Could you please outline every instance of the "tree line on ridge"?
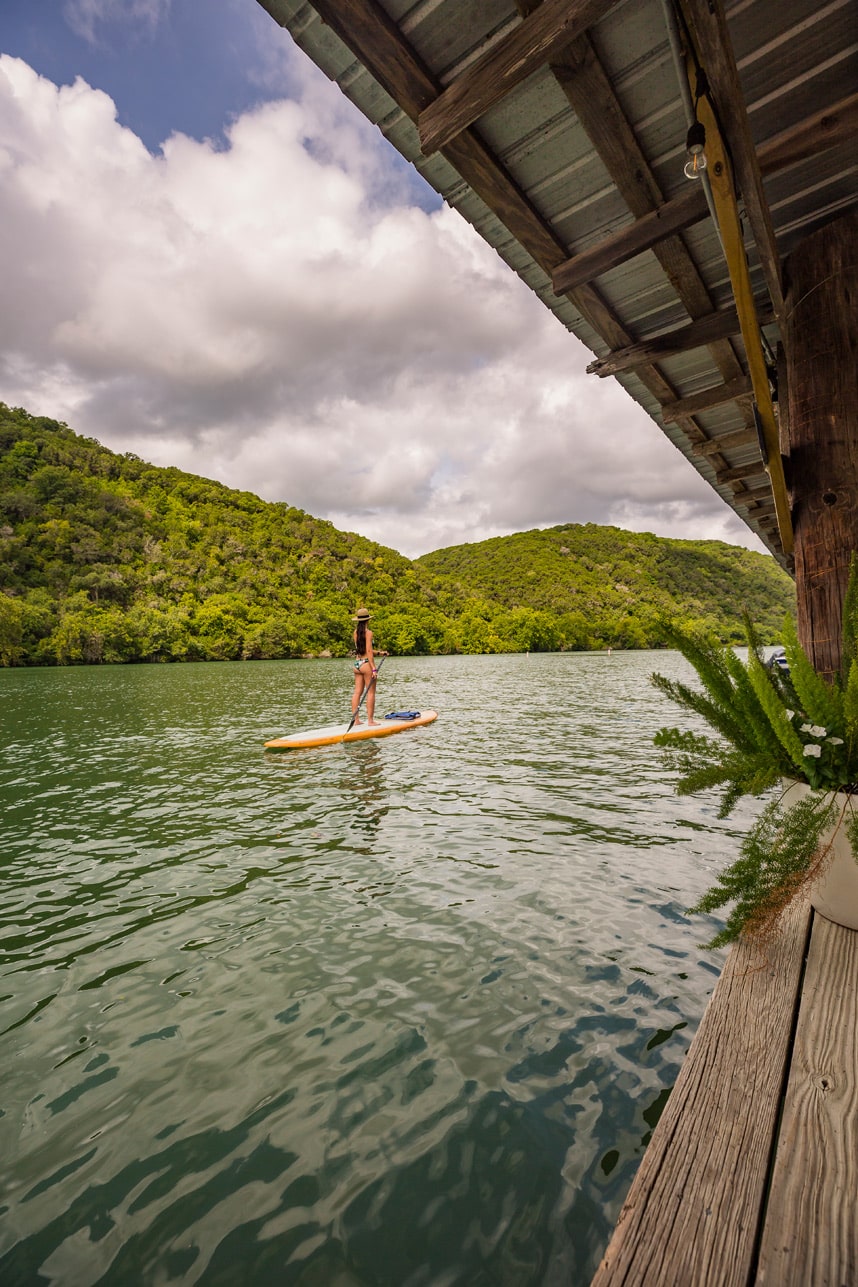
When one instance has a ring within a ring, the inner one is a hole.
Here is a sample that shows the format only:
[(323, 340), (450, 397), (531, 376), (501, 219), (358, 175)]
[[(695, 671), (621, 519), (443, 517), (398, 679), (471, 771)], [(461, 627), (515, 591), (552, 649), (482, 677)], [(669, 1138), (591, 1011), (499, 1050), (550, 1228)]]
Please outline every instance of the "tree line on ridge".
[(393, 654), (484, 653), (654, 647), (660, 644), (659, 621), (666, 616), (708, 630), (726, 641), (741, 641), (743, 608), (773, 643), (794, 600), (792, 581), (771, 558), (719, 542), (679, 541), (589, 524), (568, 524), (441, 550), (414, 560), (284, 503), (273, 503), (177, 469), (155, 467), (131, 454), (117, 454), (56, 421), (0, 405), (0, 666), (135, 662), (264, 659), (347, 654), (351, 645), (351, 616), (358, 602), (371, 606), (376, 640)]

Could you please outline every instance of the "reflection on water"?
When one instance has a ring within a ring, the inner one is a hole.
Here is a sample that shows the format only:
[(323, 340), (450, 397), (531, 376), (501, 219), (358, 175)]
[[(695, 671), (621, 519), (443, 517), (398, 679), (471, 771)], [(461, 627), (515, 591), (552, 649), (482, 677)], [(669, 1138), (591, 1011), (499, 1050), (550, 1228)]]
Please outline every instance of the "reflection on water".
[(722, 962), (697, 947), (710, 928), (684, 918), (735, 839), (708, 801), (675, 800), (650, 741), (673, 713), (646, 680), (652, 668), (680, 673), (685, 663), (670, 654), (390, 659), (380, 705), (440, 710), (438, 723), (389, 738), (277, 755), (262, 752), (265, 738), (345, 717), (351, 685), (342, 662), (14, 671), (1, 673), (4, 898), (0, 915), (0, 1282), (5, 1287), (42, 1283), (371, 1284), (563, 1284), (589, 1280)]
[(374, 838), (388, 810), (384, 779), (384, 759), (382, 749), (378, 742), (369, 740), (366, 744), (356, 765), (349, 762), (348, 756), (339, 757), (339, 775), (340, 789), (347, 800), (350, 791), (354, 798), (354, 809), (353, 826), (364, 832), (369, 839)]

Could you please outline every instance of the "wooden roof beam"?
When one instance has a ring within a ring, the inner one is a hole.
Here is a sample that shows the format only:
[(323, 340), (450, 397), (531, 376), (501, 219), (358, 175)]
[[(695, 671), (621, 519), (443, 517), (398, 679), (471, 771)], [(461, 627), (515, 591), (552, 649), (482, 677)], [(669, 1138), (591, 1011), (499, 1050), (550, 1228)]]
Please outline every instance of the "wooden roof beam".
[[(440, 85), (377, 0), (312, 0), (315, 11), (415, 123), (423, 107), (440, 95)], [(470, 188), (498, 218), (549, 278), (555, 266), (568, 256), (568, 250), (478, 134), (467, 128), (443, 148), (443, 155)], [(620, 348), (632, 339), (608, 304), (591, 285), (584, 285), (566, 294), (579, 313), (607, 344)], [(653, 393), (662, 402), (673, 396), (658, 373), (652, 373)]]
[(749, 487), (749, 490), (756, 492), (763, 488), (769, 491), (771, 484), (763, 463), (760, 459), (754, 462), (745, 465), (716, 470), (715, 474), (717, 483), (722, 484), (737, 481), (743, 481), (747, 484), (749, 480), (759, 480), (759, 488)]
[(821, 110), (802, 122), (783, 131), (769, 139), (758, 148), (757, 155), (761, 171), (764, 175), (776, 172), (818, 153), (858, 137), (858, 90), (832, 106)]
[[(675, 197), (588, 249), (564, 261), (552, 274), (553, 289), (557, 295), (590, 281), (649, 249), (673, 234), (707, 217), (708, 209), (701, 185), (690, 185)], [(769, 175), (858, 136), (858, 92), (764, 142), (756, 152), (762, 175)]]
[[(624, 201), (636, 218), (644, 217), (664, 205), (663, 193), (589, 35), (585, 34), (572, 41), (551, 64), (551, 69)], [(654, 245), (654, 252), (669, 282), (692, 319), (708, 316), (713, 311), (714, 301), (682, 238), (676, 232)], [(742, 368), (730, 343), (725, 340), (712, 343), (710, 354), (722, 378), (727, 381), (741, 376)]]
[(741, 448), (753, 444), (759, 444), (759, 435), (755, 427), (740, 430), (724, 435), (719, 438), (693, 444), (691, 449), (693, 454), (706, 457), (724, 453), (735, 448)]
[(330, 27), (396, 102), (411, 120), (416, 122), (420, 111), (437, 97), (441, 87), (434, 76), (403, 38), (395, 22), (375, 0), (313, 0), (313, 7), (326, 25)]
[(550, 56), (595, 23), (616, 4), (618, 0), (543, 0), (542, 4), (524, 19), (504, 40), (494, 47), (449, 85), (419, 116), (418, 127), (422, 152), (427, 156), (444, 147), (463, 130), (477, 120), (516, 86), (549, 60)]
[(664, 205), (664, 197), (606, 71), (591, 40), (584, 34), (571, 43), (551, 62), (551, 70), (617, 189), (632, 213), (639, 219)]
[(773, 308), (782, 332), (786, 323), (780, 260), (771, 216), (764, 193), (760, 168), (758, 163), (722, 0), (679, 0), (692, 32), (700, 62), (705, 71), (722, 131), (729, 146), (736, 180), (739, 186)]
[(552, 276), (552, 285), (555, 293), (559, 294), (598, 277), (657, 244), (673, 234), (700, 221), (708, 216), (706, 197), (701, 185), (688, 186), (679, 196), (659, 206), (627, 227), (608, 237), (590, 249), (568, 259), (555, 270)]
[(775, 518), (775, 512), (774, 503), (766, 500), (757, 500), (751, 499), (758, 494), (748, 492), (746, 500), (745, 494), (737, 494), (736, 503), (742, 506), (751, 518), (758, 520), (762, 518)]
[[(415, 124), (423, 107), (435, 100), (441, 92), (440, 84), (418, 56), (377, 0), (313, 0), (313, 8)], [(567, 250), (487, 146), (473, 131), (465, 130), (444, 149), (444, 156), (464, 180), (497, 216), (541, 268), (550, 275), (552, 268), (566, 256)], [(609, 308), (593, 288), (585, 287), (571, 300), (597, 333), (617, 337), (607, 342), (623, 344), (629, 338)]]
[(693, 415), (721, 406), (753, 393), (752, 383), (749, 376), (742, 376), (732, 381), (662, 406), (661, 414), (664, 421), (673, 422), (684, 416)]
[[(643, 365), (664, 360), (739, 334), (741, 328), (735, 308), (717, 310), (681, 328), (619, 349), (589, 364), (586, 369), (588, 373), (597, 375), (602, 378)], [(774, 317), (770, 312), (759, 316), (759, 326), (770, 325)]]

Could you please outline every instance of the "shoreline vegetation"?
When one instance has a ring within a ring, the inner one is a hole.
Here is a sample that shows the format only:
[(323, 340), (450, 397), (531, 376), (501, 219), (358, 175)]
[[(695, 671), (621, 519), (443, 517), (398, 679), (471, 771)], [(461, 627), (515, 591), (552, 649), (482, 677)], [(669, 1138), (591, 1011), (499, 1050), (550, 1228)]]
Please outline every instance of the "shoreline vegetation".
[(154, 467), (131, 453), (117, 454), (56, 421), (0, 404), (0, 666), (343, 657), (350, 651), (353, 603), (372, 603), (375, 634), (390, 653), (401, 656), (654, 648), (662, 646), (661, 622), (667, 618), (730, 643), (743, 642), (743, 610), (757, 622), (766, 641), (777, 642), (795, 597), (792, 581), (771, 557), (715, 541), (673, 540), (596, 524), (566, 524), (434, 551), (415, 560), (283, 503), (274, 503), (174, 468)]

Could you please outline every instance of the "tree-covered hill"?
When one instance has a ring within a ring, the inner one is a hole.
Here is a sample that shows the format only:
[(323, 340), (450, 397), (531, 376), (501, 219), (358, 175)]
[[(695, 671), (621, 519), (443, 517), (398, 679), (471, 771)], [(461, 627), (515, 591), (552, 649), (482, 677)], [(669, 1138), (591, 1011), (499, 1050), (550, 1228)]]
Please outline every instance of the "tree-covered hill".
[(566, 647), (589, 647), (597, 640), (610, 640), (624, 647), (648, 647), (657, 635), (656, 619), (667, 614), (695, 621), (725, 639), (742, 639), (741, 616), (745, 609), (767, 637), (776, 638), (795, 599), (792, 580), (771, 558), (717, 541), (668, 540), (649, 533), (635, 533), (608, 526), (567, 524), (440, 550), (416, 560), (418, 567), (456, 580), (465, 592), (475, 593), (516, 613), (523, 606), (563, 621)]
[(156, 468), (132, 455), (118, 455), (57, 422), (0, 406), (0, 602), (0, 658), (8, 662), (51, 664), (73, 662), (264, 658), (348, 652), (355, 604), (371, 601), (390, 649), (401, 652), (450, 650), (456, 643), (445, 634), (469, 596), (450, 589), (397, 553), (284, 504), (275, 504), (173, 468)]
[(774, 636), (792, 601), (791, 582), (770, 559), (718, 543), (673, 542), (607, 528), (570, 526), (441, 551), (416, 561), (298, 510), (175, 469), (152, 466), (130, 454), (118, 455), (60, 423), (0, 404), (0, 665), (269, 658), (348, 653), (354, 607), (361, 602), (371, 605), (378, 644), (397, 654), (514, 651), (656, 644), (655, 618), (660, 611), (716, 625), (723, 638), (738, 637), (742, 603)]

